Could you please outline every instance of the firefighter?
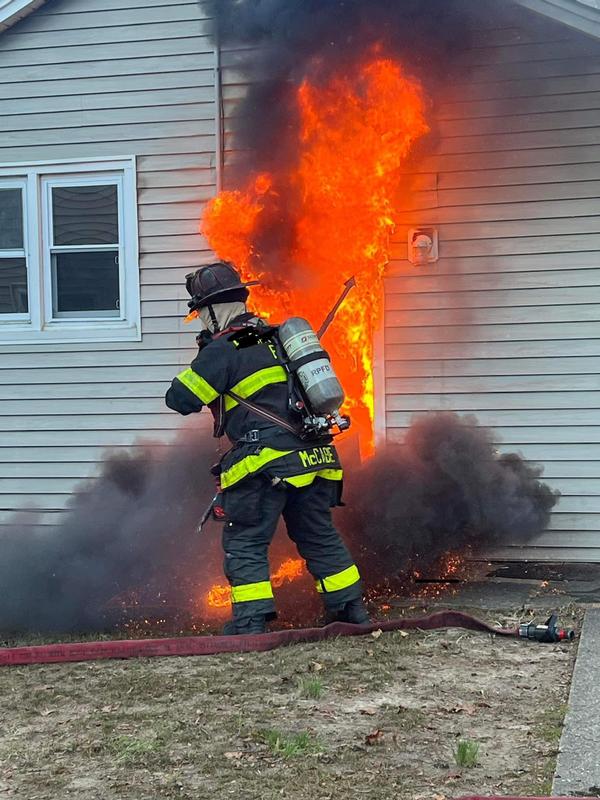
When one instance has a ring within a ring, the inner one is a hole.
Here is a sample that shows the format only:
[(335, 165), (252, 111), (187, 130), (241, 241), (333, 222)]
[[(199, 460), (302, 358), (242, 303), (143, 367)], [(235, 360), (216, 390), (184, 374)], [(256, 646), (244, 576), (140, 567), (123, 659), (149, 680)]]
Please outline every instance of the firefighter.
[[(269, 574), (268, 548), (282, 514), (289, 534), (315, 580), (326, 609), (326, 620), (363, 624), (370, 621), (363, 602), (360, 574), (349, 552), (332, 523), (331, 508), (341, 503), (342, 470), (330, 437), (320, 436), (308, 441), (297, 436), (297, 419), (290, 409), (288, 375), (273, 337), (274, 330), (246, 309), (249, 283), (243, 283), (235, 268), (225, 261), (203, 266), (185, 278), (191, 312), (198, 315), (204, 329), (197, 338), (199, 350), (190, 367), (177, 374), (166, 394), (166, 406), (184, 415), (200, 411), (205, 404), (213, 413), (216, 437), (226, 434), (233, 445), (218, 465), (222, 509), (226, 520), (223, 534), (224, 572), (232, 587), (232, 619), (224, 628), (226, 634), (263, 633), (276, 614)], [(247, 409), (227, 391), (261, 409), (261, 413)]]

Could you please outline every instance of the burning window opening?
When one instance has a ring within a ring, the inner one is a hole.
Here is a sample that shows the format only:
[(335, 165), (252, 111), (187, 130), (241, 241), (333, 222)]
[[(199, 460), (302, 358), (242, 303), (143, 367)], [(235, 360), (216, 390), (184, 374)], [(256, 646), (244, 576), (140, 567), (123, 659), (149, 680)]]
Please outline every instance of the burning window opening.
[[(297, 137), (295, 161), (277, 172), (256, 174), (245, 188), (222, 192), (206, 206), (200, 228), (218, 257), (234, 262), (242, 271), (245, 279), (261, 279), (264, 285), (252, 290), (251, 302), (259, 313), (277, 323), (291, 315), (304, 316), (317, 328), (326, 309), (334, 302), (342, 284), (356, 274), (357, 289), (343, 304), (326, 342), (346, 395), (345, 413), (351, 415), (363, 457), (373, 453), (374, 390), (373, 381), (373, 337), (382, 312), (383, 278), (390, 254), (388, 237), (397, 220), (398, 174), (415, 141), (429, 132), (424, 91), (419, 81), (409, 76), (398, 59), (371, 56), (358, 63), (350, 70), (332, 77), (323, 85), (314, 85), (306, 79), (296, 89), (295, 101), (300, 121)], [(289, 241), (282, 244), (275, 233), (284, 221), (292, 233)], [(275, 250), (280, 262), (276, 271), (269, 269)]]

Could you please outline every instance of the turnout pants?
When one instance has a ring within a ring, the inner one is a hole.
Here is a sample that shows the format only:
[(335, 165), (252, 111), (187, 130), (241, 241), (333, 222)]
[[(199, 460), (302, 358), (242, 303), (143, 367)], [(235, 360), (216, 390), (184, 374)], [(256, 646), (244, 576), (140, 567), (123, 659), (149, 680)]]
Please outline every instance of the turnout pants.
[(279, 518), (282, 514), (290, 537), (295, 543), (299, 553), (306, 563), (327, 608), (335, 610), (362, 596), (362, 587), (358, 570), (332, 522), (331, 507), (337, 504), (338, 482), (316, 477), (311, 485), (298, 488), (282, 482), (274, 487), (265, 475), (258, 475), (244, 480), (224, 493), (223, 503), (227, 518), (223, 534), (223, 546), (225, 553), (224, 572), (232, 587), (233, 619), (240, 619), (261, 615), (272, 618), (276, 616), (272, 589), (269, 575), (268, 548), (276, 530)]

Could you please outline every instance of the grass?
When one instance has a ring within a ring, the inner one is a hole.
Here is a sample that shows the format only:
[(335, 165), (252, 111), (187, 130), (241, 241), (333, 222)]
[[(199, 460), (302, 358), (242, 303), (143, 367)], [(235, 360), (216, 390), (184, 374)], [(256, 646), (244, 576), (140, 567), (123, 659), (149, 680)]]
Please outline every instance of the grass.
[[(539, 717), (533, 729), (535, 737), (550, 746), (552, 754), (556, 754), (562, 733), (567, 704), (562, 703), (546, 707)], [(531, 795), (547, 796), (551, 794), (554, 775), (554, 760), (547, 760), (541, 764), (527, 791)]]
[(321, 679), (317, 677), (302, 677), (299, 682), (299, 690), (302, 697), (309, 699), (320, 699), (323, 692), (323, 683)]
[(275, 730), (269, 730), (261, 733), (261, 737), (271, 750), (275, 754), (285, 758), (297, 757), (304, 755), (315, 754), (321, 752), (322, 748), (316, 739), (308, 732), (302, 732), (295, 734), (285, 733)]
[[(209, 657), (112, 661), (0, 669), (0, 694), (4, 700), (0, 737), (0, 797), (46, 800), (73, 794), (82, 800), (100, 796), (122, 800), (195, 800), (221, 793), (268, 800), (306, 800), (360, 796), (361, 800), (407, 800), (438, 795), (467, 796), (474, 793), (535, 796), (548, 796), (574, 650), (559, 646), (550, 660), (543, 650), (460, 631), (429, 633), (414, 632), (403, 638), (399, 633), (332, 640), (262, 653), (225, 654)], [(485, 769), (451, 770), (452, 750), (460, 739), (476, 739)], [(522, 704), (522, 688), (514, 685), (515, 672), (529, 689), (528, 704)], [(506, 759), (517, 750), (522, 754), (512, 770)], [(437, 763), (436, 754), (446, 754), (445, 763)], [(505, 725), (507, 715), (518, 724)]]
[(459, 740), (454, 751), (454, 756), (456, 764), (460, 767), (471, 768), (477, 766), (479, 753), (479, 743), (469, 739)]
[(108, 748), (117, 761), (123, 764), (143, 764), (147, 761), (147, 757), (158, 752), (164, 748), (164, 743), (159, 737), (149, 738), (142, 738), (129, 735), (119, 735), (114, 737), (108, 744)]
[(545, 709), (537, 726), (537, 733), (539, 737), (549, 744), (558, 744), (560, 740), (565, 716), (567, 708), (566, 704), (559, 705), (550, 707)]

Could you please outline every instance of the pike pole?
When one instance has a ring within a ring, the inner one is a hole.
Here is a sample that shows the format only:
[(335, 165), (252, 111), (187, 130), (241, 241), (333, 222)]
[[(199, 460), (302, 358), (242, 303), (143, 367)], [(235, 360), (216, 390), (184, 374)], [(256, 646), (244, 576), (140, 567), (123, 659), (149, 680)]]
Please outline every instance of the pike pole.
[(326, 332), (333, 321), (340, 307), (349, 293), (356, 285), (355, 275), (353, 276), (346, 281), (345, 280), (344, 289), (340, 296), (324, 320), (317, 332), (317, 336), (320, 340)]

